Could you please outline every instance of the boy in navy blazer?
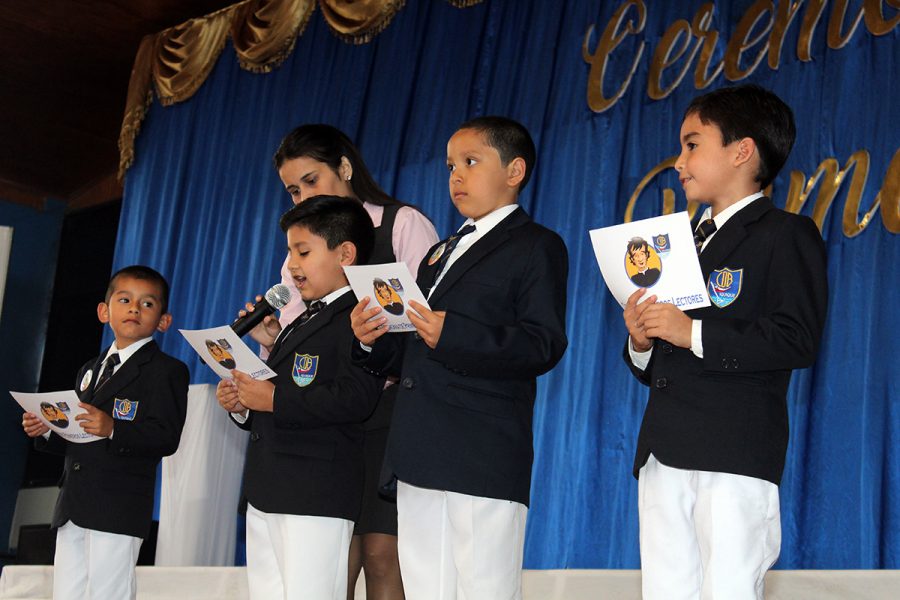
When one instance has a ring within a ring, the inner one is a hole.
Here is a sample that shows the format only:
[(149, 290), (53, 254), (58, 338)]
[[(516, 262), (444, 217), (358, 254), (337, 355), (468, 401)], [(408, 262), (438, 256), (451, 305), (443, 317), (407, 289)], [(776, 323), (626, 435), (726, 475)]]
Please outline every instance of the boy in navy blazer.
[(68, 442), (51, 432), (32, 413), (24, 413), (23, 427), (39, 449), (66, 455), (62, 483), (52, 522), (58, 528), (54, 570), (54, 599), (61, 600), (72, 598), (106, 600), (135, 598), (135, 568), (141, 543), (150, 530), (154, 500), (156, 469), (161, 458), (176, 452), (185, 420), (189, 371), (183, 363), (163, 353), (152, 339), (153, 331), (165, 331), (171, 323), (168, 305), (169, 287), (163, 276), (151, 268), (136, 265), (119, 270), (111, 279), (104, 302), (98, 304), (98, 319), (111, 327), (116, 340), (106, 352), (83, 366), (76, 379), (81, 407), (89, 412), (76, 417), (86, 432), (105, 439), (82, 444)]
[(651, 296), (637, 305), (645, 290), (637, 290), (627, 301), (623, 314), (629, 337), (623, 356), (638, 379), (651, 389), (638, 440), (633, 473), (639, 478), (640, 541), (644, 598), (670, 600), (704, 598), (763, 599), (764, 575), (779, 556), (781, 531), (778, 490), (788, 443), (787, 391), (792, 369), (810, 367), (816, 356), (826, 314), (827, 286), (824, 244), (813, 220), (777, 209), (763, 193), (784, 164), (796, 136), (792, 112), (777, 96), (755, 85), (718, 89), (695, 99), (686, 111), (680, 133), (681, 153), (674, 165), (688, 200), (708, 204), (694, 238), (712, 306), (684, 312)]
[(460, 588), (468, 599), (521, 598), (521, 566), (533, 455), (532, 422), (537, 377), (555, 367), (567, 345), (565, 330), (567, 250), (560, 236), (533, 222), (516, 201), (533, 170), (536, 152), (531, 137), (522, 125), (504, 117), (481, 117), (463, 124), (447, 144), (450, 198), (466, 221), (457, 233), (431, 249), (419, 269), (417, 281), (427, 297), (432, 310), (412, 301), (408, 312), (417, 332), (384, 336), (382, 308), (367, 308), (369, 298), (364, 298), (352, 311), (353, 330), (361, 344), (355, 350), (360, 363), (370, 371), (401, 376), (383, 473), (384, 485), (397, 493), (400, 561), (406, 597), (453, 599)]
[(247, 502), (247, 563), (250, 598), (261, 600), (282, 599), (343, 600), (347, 598), (349, 545), (362, 500), (364, 473), (362, 422), (373, 412), (384, 385), (384, 378), (365, 373), (351, 362), (351, 345), (355, 340), (349, 324), (349, 314), (356, 302), (342, 267), (366, 262), (374, 244), (374, 232), (371, 219), (358, 200), (332, 196), (316, 196), (298, 204), (283, 215), (280, 225), (286, 235), (289, 254), (288, 267), (308, 309), (283, 330), (276, 319), (267, 319), (253, 333), (269, 350), (267, 363), (278, 375), (270, 381), (258, 381), (234, 369), (234, 379), (220, 381), (216, 397), (239, 426), (250, 431), (243, 481), (243, 495)]

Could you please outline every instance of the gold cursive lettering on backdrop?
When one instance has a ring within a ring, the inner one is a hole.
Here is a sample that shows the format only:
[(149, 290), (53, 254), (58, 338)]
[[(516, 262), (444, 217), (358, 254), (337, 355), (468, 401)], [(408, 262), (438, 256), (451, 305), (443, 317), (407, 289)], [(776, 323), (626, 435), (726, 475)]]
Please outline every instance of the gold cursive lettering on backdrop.
[[(643, 0), (627, 0), (616, 12), (608, 23), (593, 55), (588, 50), (589, 41), (594, 29), (593, 24), (588, 30), (584, 39), (582, 51), (583, 59), (591, 65), (588, 77), (588, 104), (594, 112), (603, 112), (616, 103), (621, 96), (625, 93), (637, 68), (645, 46), (644, 41), (640, 44), (630, 70), (625, 80), (613, 96), (608, 98), (604, 96), (603, 83), (610, 54), (624, 39), (627, 34), (632, 34), (642, 32), (646, 19), (646, 9)], [(620, 32), (620, 28), (626, 19), (628, 9), (632, 6), (636, 7), (637, 14), (636, 19), (628, 20), (624, 31)]]
[[(900, 147), (889, 164), (880, 190), (867, 211), (860, 216), (859, 211), (869, 174), (870, 154), (867, 150), (859, 150), (851, 155), (841, 170), (836, 158), (830, 157), (822, 161), (810, 177), (799, 171), (791, 171), (789, 179), (789, 187), (784, 205), (786, 211), (799, 214), (813, 192), (817, 189), (811, 216), (821, 232), (828, 212), (848, 175), (852, 171), (842, 218), (842, 229), (845, 236), (851, 238), (860, 234), (870, 223), (879, 207), (885, 228), (892, 233), (900, 233)], [(674, 166), (677, 156), (672, 156), (654, 166), (638, 184), (630, 197), (625, 210), (624, 222), (632, 222), (635, 206), (646, 187), (661, 173)], [(675, 213), (675, 191), (667, 187), (662, 190), (662, 215)], [(686, 210), (692, 219), (700, 205), (689, 201)], [(772, 198), (772, 185), (764, 191)]]
[[(757, 0), (746, 11), (738, 22), (731, 37), (726, 43), (723, 59), (716, 66), (711, 63), (719, 38), (719, 32), (712, 27), (715, 4), (709, 1), (698, 8), (691, 22), (680, 18), (670, 25), (653, 52), (648, 71), (647, 93), (650, 98), (659, 100), (671, 95), (694, 65), (694, 84), (697, 89), (707, 88), (722, 72), (729, 81), (739, 81), (751, 75), (766, 58), (768, 67), (776, 71), (780, 64), (784, 39), (803, 2), (787, 0)], [(620, 82), (607, 82), (609, 59), (627, 37), (642, 34), (646, 23), (647, 11), (645, 0), (626, 0), (616, 11), (608, 23), (594, 50), (589, 50), (595, 27), (591, 25), (583, 38), (582, 59), (590, 65), (587, 87), (587, 102), (591, 110), (599, 113), (608, 110), (626, 93), (643, 56), (647, 42), (641, 39), (634, 53), (629, 72)], [(862, 23), (871, 35), (880, 36), (887, 34), (900, 24), (900, 11), (887, 18), (884, 13), (885, 3), (893, 9), (900, 9), (900, 0), (864, 0), (854, 14), (848, 14), (848, 0), (833, 0), (828, 20), (826, 39), (829, 48), (837, 50), (847, 45)], [(811, 61), (812, 38), (826, 8), (826, 0), (808, 0), (800, 24), (796, 55), (803, 62)], [(604, 89), (606, 83), (618, 86), (612, 96), (605, 96)], [(666, 71), (672, 68), (679, 69), (674, 75), (666, 76)], [(676, 66), (683, 59), (684, 65)]]

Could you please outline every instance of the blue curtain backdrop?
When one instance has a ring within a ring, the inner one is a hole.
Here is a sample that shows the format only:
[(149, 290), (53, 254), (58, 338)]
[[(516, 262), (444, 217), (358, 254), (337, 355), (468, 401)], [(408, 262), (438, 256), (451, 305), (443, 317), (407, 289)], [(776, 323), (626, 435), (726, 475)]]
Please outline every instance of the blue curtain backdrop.
[[(595, 114), (586, 103), (589, 66), (581, 55), (585, 32), (595, 24), (590, 51), (621, 3), (596, 0), (488, 2), (460, 10), (441, 0), (408, 2), (387, 29), (368, 44), (353, 47), (336, 39), (316, 14), (285, 65), (265, 76), (241, 70), (228, 46), (208, 80), (191, 100), (168, 108), (153, 104), (136, 144), (136, 161), (128, 173), (115, 264), (150, 263), (170, 277), (176, 327), (201, 328), (229, 322), (243, 302), (275, 283), (286, 250), (276, 219), (290, 204), (269, 160), (283, 134), (300, 122), (330, 122), (357, 141), (376, 179), (389, 192), (424, 209), (443, 236), (461, 224), (446, 192), (445, 143), (460, 122), (480, 114), (506, 114), (523, 122), (532, 132), (539, 151), (536, 172), (520, 203), (539, 222), (561, 233), (570, 251), (568, 351), (556, 370), (541, 379), (536, 409), (533, 505), (529, 514), (525, 563), (528, 568), (638, 568), (636, 481), (630, 476), (635, 440), (647, 393), (630, 375), (620, 357), (625, 334), (620, 308), (604, 288), (586, 230), (622, 222), (627, 202), (640, 180), (657, 164), (676, 153), (681, 114), (694, 95), (693, 66), (675, 92), (660, 101), (647, 97), (650, 60), (668, 26), (679, 18), (690, 22), (702, 2), (648, 2), (643, 31), (626, 38), (610, 59), (604, 90), (609, 97), (625, 79), (639, 42), (647, 44), (629, 88), (611, 109)], [(895, 373), (900, 237), (887, 229), (879, 213), (857, 237), (844, 236), (840, 223), (848, 185), (843, 185), (824, 221), (831, 287), (828, 322), (817, 365), (794, 375), (790, 393), (791, 441), (782, 490), (783, 547), (778, 567), (823, 569), (900, 568), (900, 385)], [(857, 150), (868, 150), (872, 159), (860, 210), (871, 206), (900, 142), (897, 109), (900, 92), (900, 27), (876, 37), (862, 23), (841, 50), (825, 46), (830, 1), (813, 37), (809, 63), (796, 56), (802, 9), (788, 30), (777, 71), (762, 63), (747, 80), (773, 89), (796, 110), (798, 142), (772, 193), (776, 204), (784, 207), (791, 170), (810, 176), (824, 159), (835, 158), (841, 166)], [(728, 40), (752, 1), (716, 2), (712, 25), (721, 35), (713, 60), (721, 60)], [(639, 197), (634, 218), (660, 215), (664, 188), (679, 188), (672, 172), (655, 177)], [(213, 376), (174, 330), (162, 337), (162, 347), (191, 365), (194, 383), (213, 382)], [(801, 213), (812, 214), (815, 190)], [(663, 78), (669, 83), (687, 54)], [(684, 210), (684, 196), (677, 191), (676, 210)], [(757, 51), (749, 51), (742, 63), (746, 68)], [(898, 10), (883, 6), (886, 19)], [(863, 4), (851, 1), (849, 15)], [(720, 75), (711, 87), (727, 84)]]

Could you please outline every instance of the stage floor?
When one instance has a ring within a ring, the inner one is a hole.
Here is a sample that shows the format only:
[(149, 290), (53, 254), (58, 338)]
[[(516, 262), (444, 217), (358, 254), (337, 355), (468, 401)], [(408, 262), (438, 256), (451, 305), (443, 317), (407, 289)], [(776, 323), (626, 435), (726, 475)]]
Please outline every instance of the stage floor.
[[(900, 571), (805, 571), (772, 571), (767, 574), (766, 600), (894, 600), (900, 587)], [(138, 581), (138, 600), (245, 600), (247, 596), (246, 576), (243, 567), (139, 567), (137, 571)], [(640, 585), (639, 570), (525, 570), (523, 579), (524, 599), (532, 600), (640, 600)], [(53, 567), (37, 566), (6, 566), (0, 577), (0, 600), (51, 600)], [(365, 600), (365, 591), (360, 578), (356, 596), (357, 600)]]

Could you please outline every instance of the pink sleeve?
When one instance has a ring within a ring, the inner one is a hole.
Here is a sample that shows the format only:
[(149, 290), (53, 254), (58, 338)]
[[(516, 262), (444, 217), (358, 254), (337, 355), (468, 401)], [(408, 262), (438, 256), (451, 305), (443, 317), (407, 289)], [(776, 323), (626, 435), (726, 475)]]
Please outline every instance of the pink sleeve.
[(300, 292), (296, 287), (288, 269), (288, 263), (289, 257), (286, 257), (281, 270), (281, 283), (288, 287), (291, 293), (291, 299), (287, 305), (281, 309), (279, 316), (279, 322), (283, 328), (290, 324), (295, 318), (305, 311), (306, 307), (301, 297)]
[[(289, 288), (291, 295), (291, 299), (287, 305), (280, 310), (279, 317), (279, 322), (283, 328), (289, 324), (306, 309), (305, 304), (302, 299), (299, 291), (296, 287), (288, 269), (288, 258), (287, 255), (281, 269), (281, 283)], [(268, 358), (269, 352), (264, 347), (260, 346), (259, 355), (263, 361)]]
[(428, 218), (416, 209), (409, 207), (403, 207), (397, 212), (392, 233), (392, 244), (396, 258), (407, 264), (411, 272), (415, 277), (420, 263), (428, 250), (439, 241), (435, 228)]

